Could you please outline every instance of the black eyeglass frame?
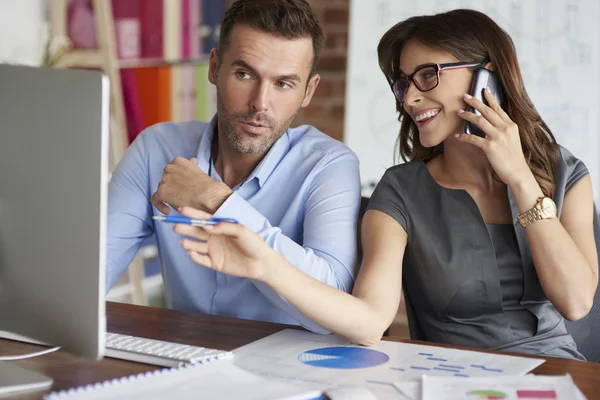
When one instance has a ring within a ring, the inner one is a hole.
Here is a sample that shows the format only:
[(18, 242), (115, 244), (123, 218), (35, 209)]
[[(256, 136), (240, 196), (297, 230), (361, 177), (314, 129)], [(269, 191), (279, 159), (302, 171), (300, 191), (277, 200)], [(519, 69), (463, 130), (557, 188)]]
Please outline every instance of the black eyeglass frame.
[[(435, 63), (424, 65), (415, 70), (411, 75), (401, 77), (390, 83), (390, 87), (397, 101), (401, 104), (404, 102), (405, 95), (412, 82), (420, 92), (427, 92), (433, 90), (439, 85), (440, 79), (440, 71), (465, 68), (480, 67), (485, 65), (488, 61), (478, 62), (473, 61), (471, 62), (460, 62), (436, 64)], [(420, 88), (418, 82), (414, 80), (414, 76), (420, 71), (426, 68), (431, 68), (432, 66), (436, 72), (436, 83), (433, 87), (424, 90)], [(400, 91), (394, 88), (402, 82), (408, 82), (405, 87), (404, 92), (404, 96), (400, 100)]]

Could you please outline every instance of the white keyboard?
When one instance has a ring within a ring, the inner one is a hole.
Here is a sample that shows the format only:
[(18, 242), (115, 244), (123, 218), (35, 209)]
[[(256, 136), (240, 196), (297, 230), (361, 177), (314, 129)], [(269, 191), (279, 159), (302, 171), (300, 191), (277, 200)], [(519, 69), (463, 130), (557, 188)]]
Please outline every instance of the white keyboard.
[(169, 367), (178, 366), (184, 364), (201, 362), (215, 359), (232, 358), (234, 353), (226, 351), (169, 342), (106, 332), (106, 347), (105, 356), (108, 357), (155, 365)]

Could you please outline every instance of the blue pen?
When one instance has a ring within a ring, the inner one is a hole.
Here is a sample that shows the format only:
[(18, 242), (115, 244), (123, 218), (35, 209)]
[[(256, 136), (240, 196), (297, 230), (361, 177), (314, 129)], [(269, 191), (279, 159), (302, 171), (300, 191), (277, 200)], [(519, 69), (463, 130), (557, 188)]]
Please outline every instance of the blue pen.
[(153, 216), (152, 218), (155, 220), (164, 222), (169, 223), (180, 223), (195, 226), (204, 226), (215, 225), (221, 222), (225, 222), (237, 224), (238, 222), (237, 220), (229, 218), (222, 218), (198, 219), (194, 219), (189, 217), (181, 216), (165, 215), (167, 216)]

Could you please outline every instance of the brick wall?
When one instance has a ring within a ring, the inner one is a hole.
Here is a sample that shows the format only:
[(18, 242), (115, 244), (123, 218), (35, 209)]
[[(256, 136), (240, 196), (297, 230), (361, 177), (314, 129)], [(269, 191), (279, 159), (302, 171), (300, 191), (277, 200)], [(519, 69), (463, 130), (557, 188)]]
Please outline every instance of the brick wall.
[(313, 125), (327, 134), (339, 140), (343, 140), (344, 110), (344, 103), (346, 76), (346, 69), (349, 10), (349, 0), (308, 0), (323, 25), (326, 35), (326, 42), (318, 68), (321, 79), (320, 83), (309, 106), (301, 110), (292, 125), (308, 124)]

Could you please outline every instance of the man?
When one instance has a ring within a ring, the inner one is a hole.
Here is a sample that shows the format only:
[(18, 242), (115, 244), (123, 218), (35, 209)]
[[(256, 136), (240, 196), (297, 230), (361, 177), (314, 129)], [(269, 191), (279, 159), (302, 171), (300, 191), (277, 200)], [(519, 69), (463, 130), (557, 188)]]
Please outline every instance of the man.
[(237, 0), (227, 12), (221, 26), (219, 48), (211, 50), (209, 79), (217, 88), (218, 112), (211, 122), (163, 123), (152, 126), (138, 136), (115, 171), (110, 182), (109, 202), (107, 288), (111, 287), (126, 269), (138, 250), (143, 239), (155, 233), (160, 253), (167, 305), (171, 308), (244, 318), (302, 325), (316, 332), (327, 332), (310, 321), (267, 286), (258, 282), (224, 275), (195, 264), (180, 246), (181, 237), (172, 231), (172, 225), (152, 221), (152, 215), (175, 214), (180, 206), (192, 206), (219, 217), (234, 218), (256, 232), (271, 246), (302, 271), (334, 287), (349, 292), (352, 288), (356, 265), (356, 221), (360, 200), (358, 160), (348, 148), (310, 126), (289, 127), (300, 108), (308, 106), (320, 78), (315, 70), (324, 42), (323, 32), (306, 0)]

